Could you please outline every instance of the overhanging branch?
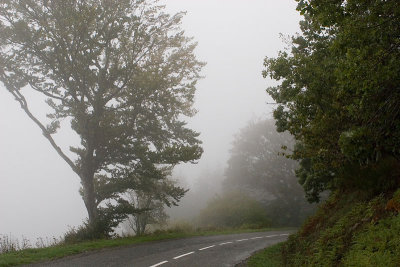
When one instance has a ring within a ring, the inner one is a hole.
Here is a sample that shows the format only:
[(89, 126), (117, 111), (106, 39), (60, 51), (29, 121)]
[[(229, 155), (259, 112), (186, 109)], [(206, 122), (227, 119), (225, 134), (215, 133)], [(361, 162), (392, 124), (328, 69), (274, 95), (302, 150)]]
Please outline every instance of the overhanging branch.
[(77, 167), (73, 162), (62, 150), (56, 143), (49, 132), (43, 124), (31, 113), (29, 109), (25, 98), (14, 86), (7, 82), (6, 76), (4, 72), (5, 71), (0, 70), (0, 74), (3, 82), (6, 88), (15, 98), (19, 103), (21, 107), (31, 120), (42, 130), (43, 134), (48, 140), (52, 146), (62, 158), (63, 158), (76, 174), (80, 175), (79, 169)]

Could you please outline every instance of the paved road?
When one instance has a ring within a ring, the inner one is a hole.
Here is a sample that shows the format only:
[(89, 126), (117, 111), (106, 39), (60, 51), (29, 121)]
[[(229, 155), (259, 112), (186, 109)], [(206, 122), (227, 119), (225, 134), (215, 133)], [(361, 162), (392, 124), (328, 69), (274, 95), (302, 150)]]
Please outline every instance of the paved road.
[(180, 266), (178, 267), (190, 266), (213, 267), (234, 266), (251, 255), (254, 252), (263, 248), (286, 240), (289, 233), (288, 231), (273, 231), (269, 232), (248, 233), (189, 238), (152, 242), (125, 247), (110, 249), (67, 257), (60, 260), (40, 264), (28, 265), (33, 267), (43, 266), (60, 267), (73, 266), (92, 267), (119, 266), (142, 267), (154, 267), (159, 266), (163, 267)]

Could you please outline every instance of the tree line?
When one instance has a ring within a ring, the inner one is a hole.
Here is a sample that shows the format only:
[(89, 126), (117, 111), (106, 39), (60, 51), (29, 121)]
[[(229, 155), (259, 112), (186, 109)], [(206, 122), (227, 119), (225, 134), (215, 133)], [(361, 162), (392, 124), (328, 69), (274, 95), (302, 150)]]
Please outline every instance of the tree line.
[(200, 212), (198, 220), (201, 226), (210, 227), (249, 227), (258, 228), (265, 227), (298, 226), (310, 215), (315, 211), (315, 206), (307, 202), (303, 189), (298, 182), (295, 172), (299, 164), (288, 156), (294, 145), (294, 139), (288, 132), (280, 133), (276, 131), (275, 120), (271, 119), (260, 119), (251, 121), (235, 135), (230, 154), (224, 174), (221, 191), (209, 201), (207, 206)]

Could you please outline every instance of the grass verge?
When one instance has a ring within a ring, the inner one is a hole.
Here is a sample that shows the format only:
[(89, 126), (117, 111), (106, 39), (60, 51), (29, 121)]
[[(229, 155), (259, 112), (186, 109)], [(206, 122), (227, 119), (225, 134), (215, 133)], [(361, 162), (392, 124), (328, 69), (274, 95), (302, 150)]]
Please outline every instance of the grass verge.
[(278, 267), (283, 266), (282, 258), (282, 254), (281, 249), (282, 251), (283, 242), (282, 242), (269, 247), (254, 254), (248, 259), (247, 264), (248, 267)]
[[(91, 241), (74, 244), (62, 244), (50, 247), (37, 249), (27, 249), (10, 253), (0, 254), (0, 266), (2, 267), (41, 262), (60, 258), (81, 253), (103, 249), (142, 243), (153, 241), (199, 236), (207, 236), (212, 235), (257, 232), (289, 229), (288, 228), (282, 229), (262, 228), (264, 229), (235, 229), (212, 231), (195, 231), (191, 232), (177, 231), (163, 231), (139, 237), (131, 237), (112, 239)], [(294, 228), (290, 228), (291, 231)]]

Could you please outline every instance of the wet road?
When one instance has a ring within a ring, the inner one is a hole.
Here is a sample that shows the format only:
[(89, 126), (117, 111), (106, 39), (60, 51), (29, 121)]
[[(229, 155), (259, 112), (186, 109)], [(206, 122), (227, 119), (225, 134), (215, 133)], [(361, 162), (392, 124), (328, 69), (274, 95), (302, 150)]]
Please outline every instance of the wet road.
[(188, 238), (153, 242), (98, 251), (67, 257), (59, 260), (38, 264), (27, 265), (27, 266), (66, 267), (74, 266), (91, 267), (121, 266), (140, 267), (153, 267), (160, 266), (164, 267), (179, 266), (194, 266), (211, 267), (234, 266), (247, 258), (256, 251), (266, 247), (286, 240), (289, 233), (288, 231), (272, 231), (266, 232), (248, 233)]

